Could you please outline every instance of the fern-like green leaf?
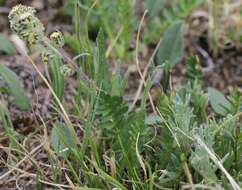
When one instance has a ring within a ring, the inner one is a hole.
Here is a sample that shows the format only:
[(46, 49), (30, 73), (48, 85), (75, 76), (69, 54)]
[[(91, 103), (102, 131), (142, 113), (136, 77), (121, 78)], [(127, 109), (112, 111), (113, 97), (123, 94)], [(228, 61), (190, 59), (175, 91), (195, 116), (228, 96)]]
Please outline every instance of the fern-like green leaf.
[(111, 95), (105, 93), (101, 93), (100, 96), (98, 113), (101, 115), (101, 121), (99, 127), (105, 129), (112, 129), (120, 125), (120, 124), (124, 118), (128, 110), (128, 108), (127, 104), (123, 101), (122, 97), (115, 96), (111, 96)]
[(194, 82), (196, 80), (201, 81), (203, 76), (202, 75), (201, 66), (199, 65), (199, 61), (198, 57), (194, 56), (193, 56), (189, 57), (189, 58), (187, 62), (187, 70), (186, 75), (189, 81)]
[(110, 74), (108, 70), (108, 66), (106, 61), (105, 52), (105, 47), (104, 34), (102, 29), (100, 29), (100, 30), (97, 37), (96, 41), (97, 45), (97, 61), (95, 65), (95, 79), (98, 86), (100, 86), (101, 84), (102, 89), (107, 90), (111, 89), (110, 88)]

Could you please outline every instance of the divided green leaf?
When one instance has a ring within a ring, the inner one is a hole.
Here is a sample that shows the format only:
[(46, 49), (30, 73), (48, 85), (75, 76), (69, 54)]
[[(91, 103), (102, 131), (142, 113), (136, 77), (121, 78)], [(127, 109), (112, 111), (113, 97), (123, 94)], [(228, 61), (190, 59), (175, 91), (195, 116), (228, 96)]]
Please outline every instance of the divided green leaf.
[(110, 75), (109, 73), (107, 64), (105, 54), (105, 47), (104, 34), (102, 29), (100, 29), (96, 40), (97, 46), (97, 52), (98, 50), (97, 57), (97, 62), (95, 66), (96, 66), (95, 71), (96, 69), (96, 74), (95, 72), (96, 77), (96, 81), (99, 87), (102, 84), (103, 89), (108, 90), (110, 86)]

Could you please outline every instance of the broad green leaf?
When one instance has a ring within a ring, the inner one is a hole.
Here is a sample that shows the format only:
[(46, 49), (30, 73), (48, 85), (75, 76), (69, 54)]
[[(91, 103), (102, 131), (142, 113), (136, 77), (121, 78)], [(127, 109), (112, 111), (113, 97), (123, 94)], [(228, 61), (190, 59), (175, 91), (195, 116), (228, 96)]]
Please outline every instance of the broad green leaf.
[(146, 0), (145, 2), (145, 6), (147, 10), (148, 8), (149, 14), (150, 17), (154, 17), (159, 15), (161, 10), (163, 9), (165, 1), (163, 0)]
[(15, 73), (2, 64), (0, 62), (0, 77), (3, 78), (7, 85), (8, 85), (10, 93), (12, 96), (17, 107), (23, 110), (28, 110), (31, 108), (31, 104), (30, 101), (21, 84), (18, 77), (17, 77)]
[(155, 59), (156, 65), (161, 65), (165, 63), (165, 62), (169, 62), (173, 66), (177, 64), (181, 61), (183, 55), (184, 49), (184, 35), (183, 22), (179, 21), (170, 26), (164, 34), (162, 41), (160, 45)]
[(217, 90), (213, 88), (209, 87), (208, 90), (209, 95), (210, 103), (214, 111), (219, 114), (225, 116), (227, 113), (227, 111), (230, 107), (230, 102), (226, 99), (222, 93)]
[(203, 176), (206, 181), (211, 183), (216, 182), (217, 178), (216, 177), (215, 172), (213, 168), (213, 165), (210, 163), (209, 156), (205, 150), (206, 149), (202, 149), (204, 148), (198, 146), (198, 148), (197, 146), (194, 152), (193, 151), (190, 158), (190, 162), (193, 167), (199, 174)]
[(9, 41), (9, 40), (5, 35), (1, 34), (0, 35), (0, 51), (2, 51), (8, 54), (13, 54), (15, 52), (15, 48), (11, 41)]
[(60, 123), (56, 123), (52, 129), (51, 134), (51, 142), (52, 146), (57, 154), (60, 156), (65, 156), (69, 153), (71, 148), (76, 148), (76, 145), (77, 143), (75, 139), (76, 139), (75, 137), (70, 130), (65, 124)]

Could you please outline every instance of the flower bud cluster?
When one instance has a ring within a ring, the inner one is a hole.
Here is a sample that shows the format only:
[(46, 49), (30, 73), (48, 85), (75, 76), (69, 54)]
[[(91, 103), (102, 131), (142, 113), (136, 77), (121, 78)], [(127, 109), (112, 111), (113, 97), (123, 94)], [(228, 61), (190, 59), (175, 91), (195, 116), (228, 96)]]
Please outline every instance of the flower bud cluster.
[(61, 74), (67, 77), (69, 77), (73, 75), (75, 73), (73, 69), (67, 65), (64, 65), (60, 67), (60, 70)]
[(32, 7), (28, 7), (20, 4), (13, 7), (9, 14), (8, 19), (9, 17), (10, 25), (11, 29), (19, 35), (22, 39), (26, 41), (27, 45), (30, 47), (33, 45), (40, 43), (43, 39), (44, 35), (44, 30), (45, 30), (43, 25), (40, 21), (35, 15), (36, 11)]
[[(43, 63), (47, 64), (51, 63), (53, 59), (57, 56), (58, 56), (55, 51), (53, 51), (53, 48), (60, 48), (64, 47), (64, 38), (61, 32), (59, 31), (53, 32), (50, 36), (49, 40), (45, 40), (45, 29), (43, 25), (39, 19), (35, 16), (36, 11), (34, 8), (26, 6), (19, 4), (12, 8), (10, 12), (8, 17), (10, 22), (10, 26), (13, 31), (18, 35), (27, 43), (28, 47), (30, 47), (34, 45), (38, 45), (43, 48), (41, 48), (41, 59)], [(63, 65), (60, 69), (62, 74), (65, 76), (69, 76), (73, 74), (73, 70), (69, 67), (67, 65)], [(51, 49), (49, 45), (53, 46)]]
[(57, 32), (54, 32), (50, 35), (50, 39), (53, 45), (58, 48), (62, 48), (64, 45), (64, 38), (61, 32), (59, 31), (55, 31)]

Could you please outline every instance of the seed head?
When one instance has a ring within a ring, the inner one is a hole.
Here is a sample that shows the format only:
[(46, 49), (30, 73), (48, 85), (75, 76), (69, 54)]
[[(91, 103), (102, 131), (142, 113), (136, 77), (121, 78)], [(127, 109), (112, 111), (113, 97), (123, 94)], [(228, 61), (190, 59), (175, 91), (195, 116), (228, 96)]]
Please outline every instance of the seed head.
[(64, 46), (64, 38), (61, 32), (59, 31), (55, 31), (57, 32), (53, 32), (50, 36), (50, 39), (54, 46), (57, 46), (55, 47), (60, 48)]
[(64, 65), (60, 67), (60, 71), (62, 75), (68, 77), (72, 76), (75, 72), (74, 70), (67, 65)]
[(27, 13), (34, 15), (36, 11), (35, 10), (34, 8), (22, 5), (23, 4), (19, 4), (19, 5), (14, 6), (10, 12), (8, 17), (10, 20), (17, 19), (18, 16), (19, 18), (19, 16), (24, 14)]
[(45, 50), (47, 51), (42, 51), (41, 54), (41, 59), (44, 64), (49, 64), (53, 58), (54, 56), (54, 55), (51, 51)]
[(44, 35), (44, 27), (40, 20), (35, 16), (36, 10), (31, 7), (29, 7), (19, 4), (12, 8), (10, 12), (8, 17), (10, 22), (10, 26), (12, 30), (18, 34), (23, 40), (25, 40), (29, 47), (30, 46), (40, 43), (43, 39)]

